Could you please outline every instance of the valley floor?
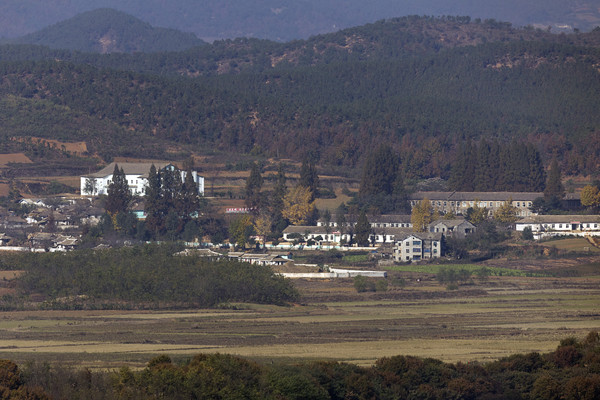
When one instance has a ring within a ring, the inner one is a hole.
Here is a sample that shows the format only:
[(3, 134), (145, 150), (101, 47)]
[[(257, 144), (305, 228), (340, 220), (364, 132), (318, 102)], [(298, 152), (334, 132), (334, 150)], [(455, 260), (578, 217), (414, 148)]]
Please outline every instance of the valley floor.
[(301, 360), (327, 359), (370, 365), (378, 358), (400, 354), (436, 358), (446, 361), (489, 361), (516, 353), (553, 351), (561, 339), (572, 336), (582, 339), (591, 330), (599, 331), (600, 275), (586, 277), (554, 278), (532, 277), (495, 277), (450, 291), (433, 280), (416, 280), (408, 276), (405, 287), (392, 286), (385, 292), (356, 293), (351, 279), (323, 281), (295, 280), (302, 297), (299, 303), (288, 307), (239, 304), (231, 304), (221, 309), (170, 311), (34, 311), (0, 313), (0, 358), (8, 358), (20, 363), (31, 361), (96, 368), (142, 367), (156, 354), (168, 354), (175, 360), (187, 359), (198, 353), (229, 353), (267, 362), (295, 362)]

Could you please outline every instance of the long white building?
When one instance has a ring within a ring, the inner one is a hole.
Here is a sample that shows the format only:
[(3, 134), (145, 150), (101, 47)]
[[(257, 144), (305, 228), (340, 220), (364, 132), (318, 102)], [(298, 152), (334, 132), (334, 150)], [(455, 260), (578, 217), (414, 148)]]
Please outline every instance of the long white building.
[[(115, 164), (124, 172), (131, 194), (137, 196), (143, 196), (148, 185), (148, 177), (150, 169), (153, 164), (157, 170), (167, 170), (179, 169), (171, 163), (114, 163), (114, 161), (98, 172), (80, 177), (80, 193), (84, 196), (102, 195), (107, 194), (108, 187), (112, 181)], [(204, 177), (198, 175), (197, 171), (192, 171), (192, 175), (197, 186), (199, 195), (204, 195)], [(179, 170), (182, 181), (185, 179), (187, 172)]]
[(515, 223), (515, 229), (520, 232), (527, 228), (531, 229), (535, 239), (539, 239), (548, 237), (569, 235), (578, 236), (600, 236), (600, 216), (596, 215), (538, 215), (522, 219)]

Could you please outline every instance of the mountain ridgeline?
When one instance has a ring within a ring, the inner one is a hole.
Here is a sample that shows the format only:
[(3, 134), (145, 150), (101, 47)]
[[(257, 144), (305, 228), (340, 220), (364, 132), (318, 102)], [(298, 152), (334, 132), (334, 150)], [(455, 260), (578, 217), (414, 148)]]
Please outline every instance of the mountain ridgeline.
[[(9, 126), (19, 126), (17, 135), (53, 138), (60, 131), (62, 140), (87, 140), (89, 149), (107, 159), (119, 155), (154, 155), (159, 142), (186, 151), (260, 151), (263, 155), (315, 160), (324, 165), (354, 167), (363, 164), (365, 154), (385, 142), (399, 153), (405, 176), (419, 178), (437, 176), (448, 177), (465, 141), (491, 140), (532, 144), (541, 154), (546, 164), (554, 157), (561, 161), (564, 173), (588, 173), (596, 169), (600, 153), (600, 30), (567, 35), (532, 29), (515, 29), (509, 24), (491, 20), (481, 21), (463, 17), (405, 17), (287, 43), (250, 39), (219, 41), (179, 52), (144, 54), (89, 54), (29, 45), (0, 45), (0, 96), (7, 104), (26, 103), (31, 111), (29, 119), (19, 112)], [(76, 114), (89, 129), (61, 129), (59, 121), (45, 132), (39, 125), (39, 119), (61, 120), (47, 115), (63, 110)], [(0, 127), (0, 135), (13, 138), (15, 131)], [(102, 135), (111, 125), (118, 134)], [(46, 114), (36, 117), (39, 109)]]
[(203, 44), (204, 42), (191, 33), (184, 33), (173, 29), (157, 28), (125, 13), (111, 9), (99, 9), (80, 14), (72, 18), (11, 41), (15, 43), (40, 45), (52, 48), (95, 53), (127, 53), (142, 52), (179, 51)]

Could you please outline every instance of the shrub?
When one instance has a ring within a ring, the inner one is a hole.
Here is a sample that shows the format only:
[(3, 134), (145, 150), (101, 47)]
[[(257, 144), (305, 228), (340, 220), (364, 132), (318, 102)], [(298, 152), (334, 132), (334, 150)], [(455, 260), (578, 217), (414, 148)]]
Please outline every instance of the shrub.
[(522, 239), (525, 240), (533, 240), (534, 237), (533, 234), (531, 227), (525, 227), (521, 234)]
[(387, 291), (388, 286), (388, 282), (384, 279), (380, 279), (382, 280), (378, 280), (375, 285), (376, 287), (376, 291), (379, 292), (383, 292)]
[(359, 275), (354, 278), (354, 286), (357, 291), (357, 292), (376, 291), (376, 286), (374, 282), (365, 277), (361, 275)]

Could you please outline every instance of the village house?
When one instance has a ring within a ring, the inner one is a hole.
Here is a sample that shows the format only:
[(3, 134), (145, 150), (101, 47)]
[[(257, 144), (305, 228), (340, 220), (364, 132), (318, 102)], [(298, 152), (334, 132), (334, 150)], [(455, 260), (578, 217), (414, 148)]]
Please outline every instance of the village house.
[(239, 252), (229, 252), (228, 255), (229, 259), (243, 262), (247, 262), (251, 264), (266, 266), (273, 266), (286, 264), (287, 262), (291, 262), (291, 259), (286, 255), (271, 253), (273, 254), (259, 254)]
[(72, 236), (46, 232), (35, 232), (28, 235), (28, 240), (30, 248), (44, 249), (47, 251), (62, 251), (73, 250), (79, 243), (79, 239)]
[(579, 236), (600, 236), (600, 216), (596, 215), (538, 215), (522, 219), (516, 222), (515, 227), (516, 231), (522, 232), (527, 228), (531, 229), (535, 239), (541, 239), (547, 237), (570, 235)]
[[(112, 181), (115, 164), (117, 164), (119, 168), (123, 169), (128, 185), (132, 195), (143, 196), (148, 185), (148, 177), (152, 164), (157, 170), (170, 170), (179, 169), (171, 163), (115, 163), (113, 162), (98, 172), (80, 177), (80, 192), (82, 196), (107, 195), (108, 187)], [(204, 177), (198, 175), (197, 171), (192, 171), (193, 178), (198, 187), (198, 194), (204, 195)], [(179, 170), (182, 181), (184, 180), (187, 172)]]
[(4, 233), (0, 233), (0, 246), (5, 246), (9, 244), (9, 243), (13, 238), (9, 236)]
[(493, 216), (496, 210), (502, 206), (507, 201), (511, 201), (512, 206), (515, 207), (516, 215), (520, 217), (525, 217), (535, 215), (530, 208), (533, 204), (533, 200), (545, 196), (540, 192), (416, 192), (410, 196), (409, 202), (412, 208), (420, 201), (427, 199), (431, 202), (432, 207), (443, 214), (451, 212), (457, 215), (465, 215), (468, 209), (474, 207), (476, 203), (479, 207), (489, 209), (489, 216)]
[(471, 233), (475, 232), (476, 228), (472, 223), (464, 219), (451, 219), (447, 220), (443, 219), (439, 219), (429, 224), (428, 228), (429, 232), (434, 233), (442, 233), (448, 237), (452, 237), (462, 239)]

